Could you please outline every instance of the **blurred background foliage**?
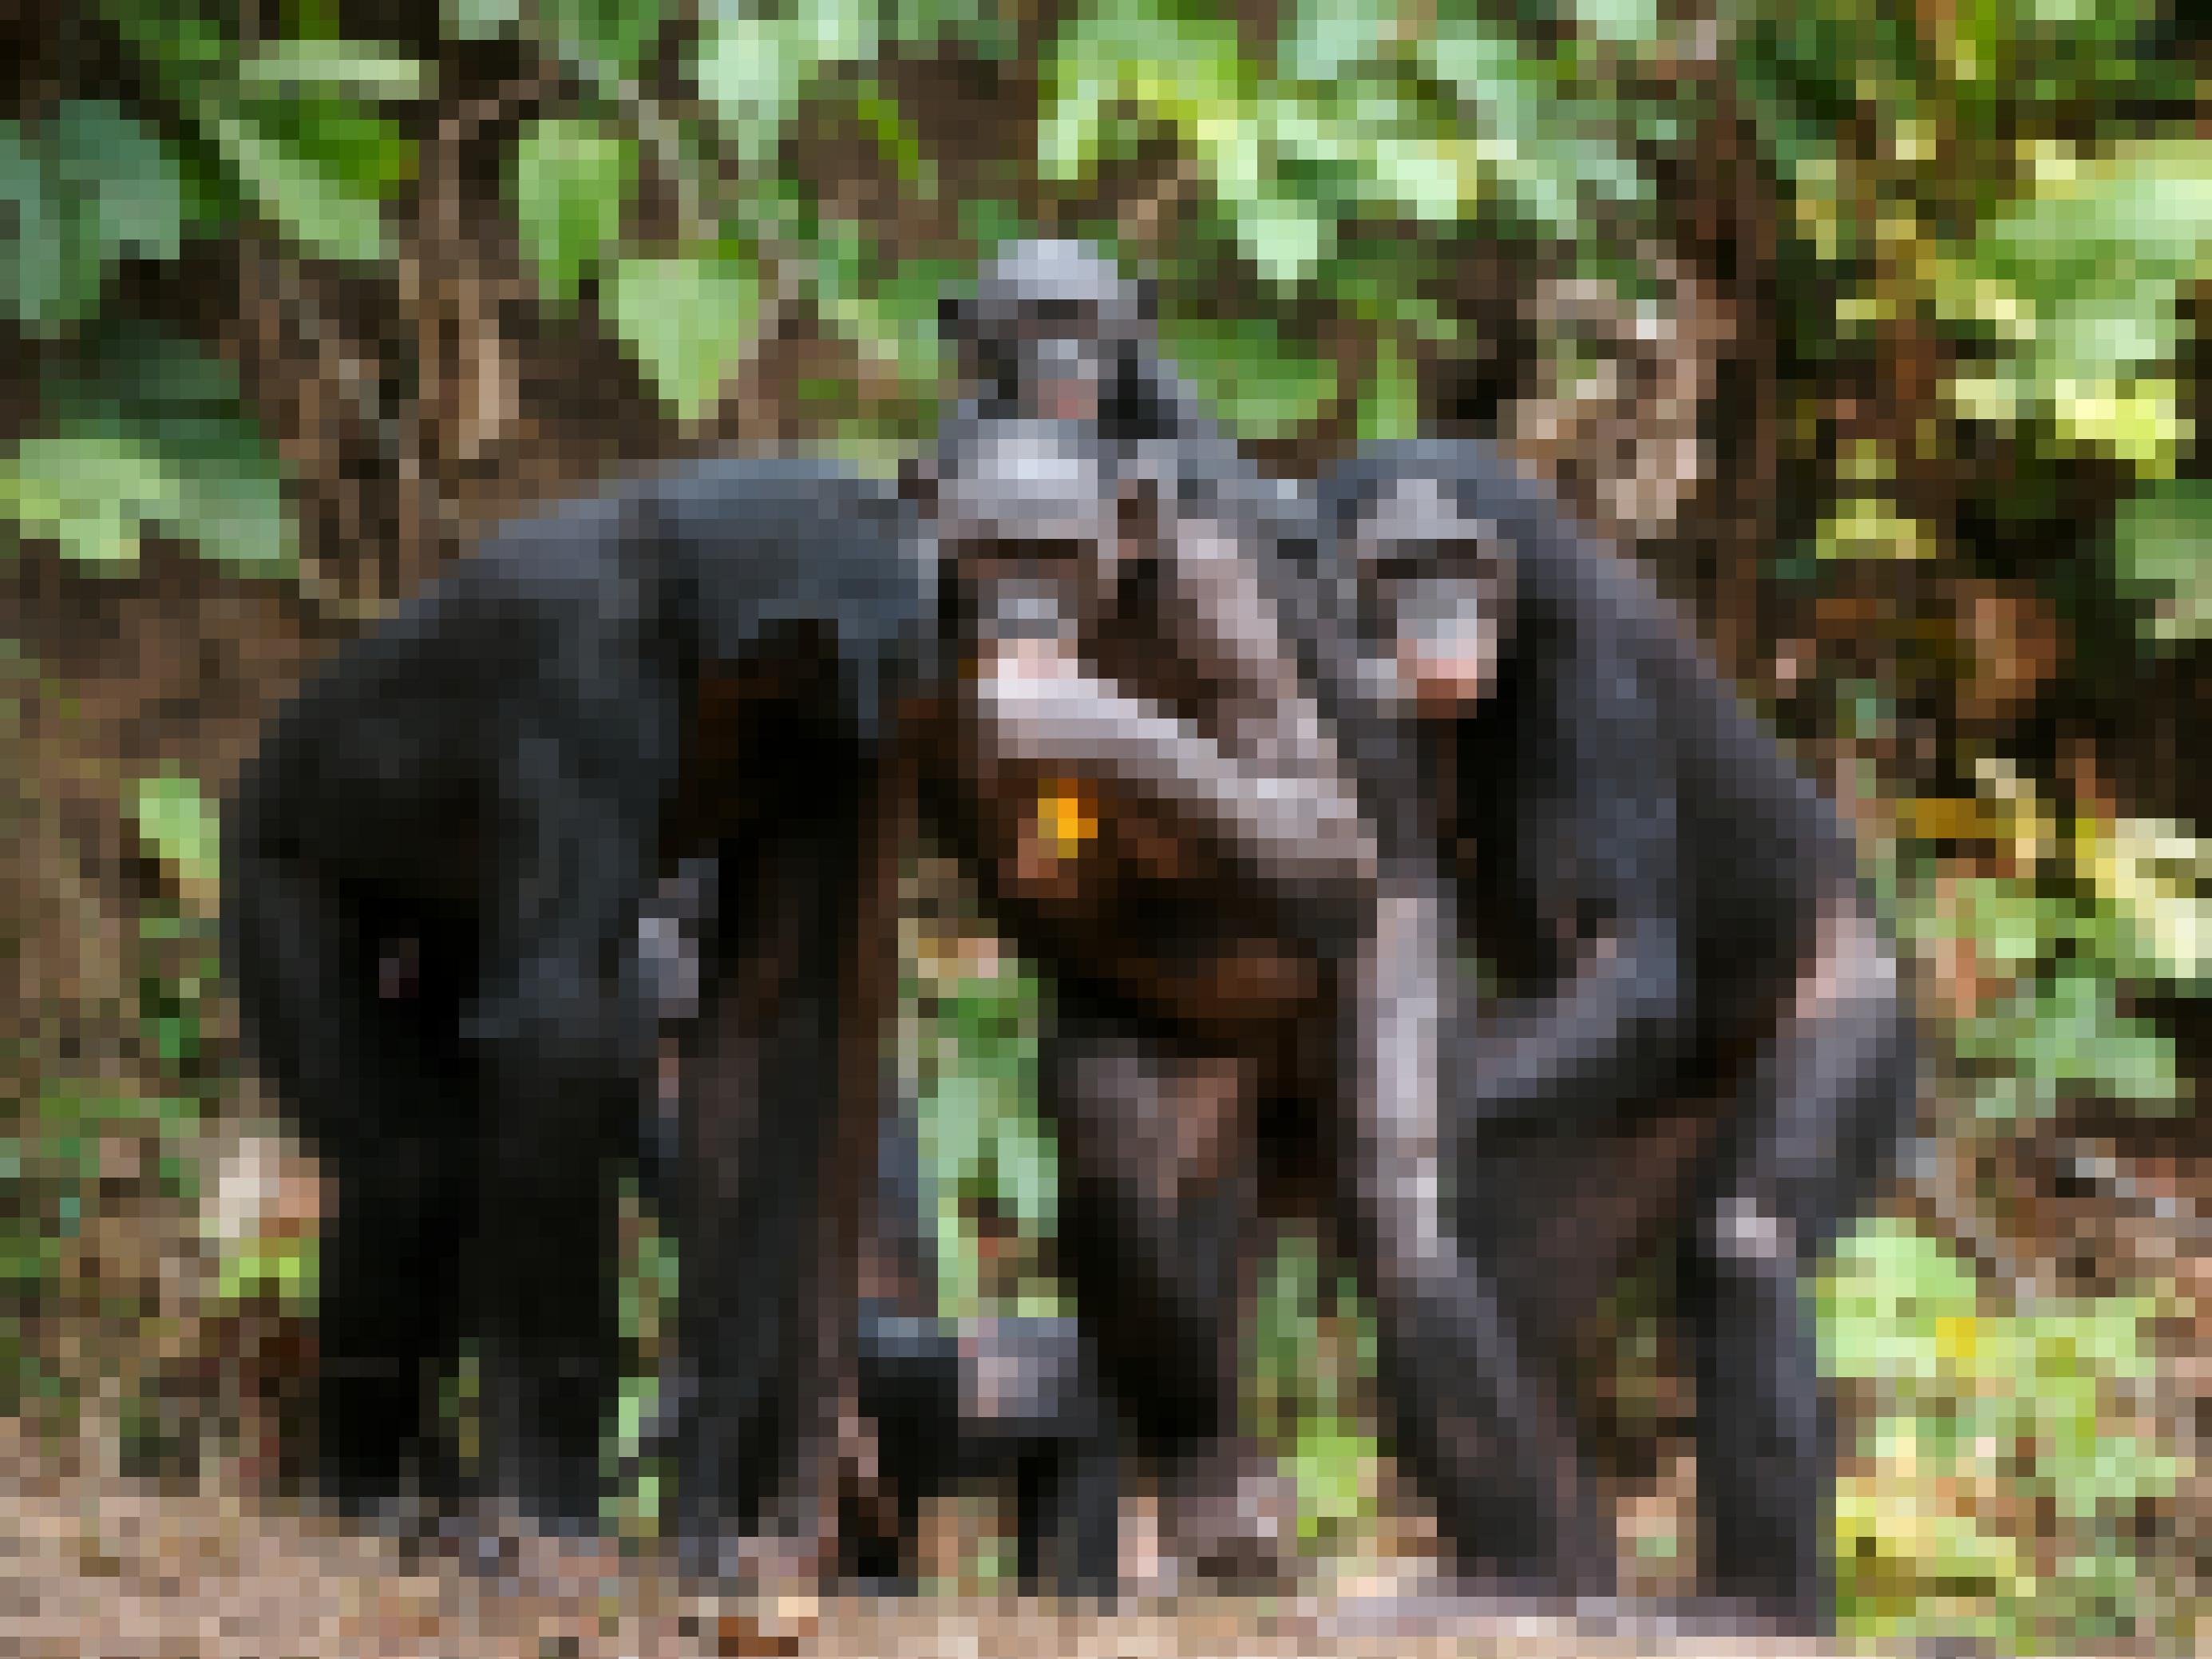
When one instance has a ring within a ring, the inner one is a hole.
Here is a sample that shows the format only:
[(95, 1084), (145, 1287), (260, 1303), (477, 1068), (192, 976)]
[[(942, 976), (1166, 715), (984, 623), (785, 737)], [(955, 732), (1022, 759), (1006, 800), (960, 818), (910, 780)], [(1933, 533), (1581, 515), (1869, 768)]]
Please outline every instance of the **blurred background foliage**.
[[(1169, 346), (1203, 394), (1273, 465), (1310, 470), (1362, 439), (1420, 432), (1494, 434), (1648, 563), (1860, 828), (1869, 866), (1913, 947), (1941, 1066), (1902, 1190), (1840, 1253), (1822, 1324), (1853, 1426), (1841, 1523), (1846, 1620), (1863, 1635), (1975, 1631), (2022, 1650), (2124, 1637), (2190, 1644), (2212, 1571), (2212, 1504), (2191, 1472), (2212, 1424), (2202, 1006), (2212, 957), (2205, 759), (2212, 479), (2199, 436), (2212, 267), (2212, 124), (2203, 27), (2178, 0), (33, 0), (0, 21), (11, 65), (0, 137), (0, 529), (15, 599), (5, 647), (17, 1003), (0, 1228), (7, 1389), (18, 1414), (113, 1437), (133, 1468), (268, 1467), (313, 1293), (314, 1190), (241, 1066), (210, 957), (211, 809), (261, 716), (309, 662), (422, 581), (490, 520), (617, 469), (715, 447), (826, 447), (878, 464), (927, 436), (947, 391), (936, 299), (1005, 237), (1042, 228), (1094, 237), (1159, 280)], [(904, 1062), (924, 1100), (953, 1303), (1049, 1303), (1054, 1159), (1030, 1108), (1037, 978), (984, 937), (926, 859), (910, 936)], [(1356, 1308), (1296, 1238), (1267, 1278), (1254, 1337), (1253, 1408), (1297, 1475), (1316, 1555), (1343, 1565), (1388, 1553)], [(1601, 1382), (1649, 1452), (1618, 1472), (1638, 1572), (1662, 1585), (1688, 1557), (1680, 1370), (1638, 1288), (1625, 1291)], [(635, 1330), (648, 1358), (672, 1264), (639, 1217)]]

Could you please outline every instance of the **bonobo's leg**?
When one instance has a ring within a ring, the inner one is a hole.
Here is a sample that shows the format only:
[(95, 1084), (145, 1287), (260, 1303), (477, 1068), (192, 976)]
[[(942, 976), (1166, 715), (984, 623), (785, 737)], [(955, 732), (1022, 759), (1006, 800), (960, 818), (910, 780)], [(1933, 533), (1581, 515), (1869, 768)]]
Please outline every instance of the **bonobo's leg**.
[(1832, 916), (1818, 960), (1751, 1077), (1700, 1222), (1685, 1243), (1682, 1297), (1695, 1350), (1698, 1516), (1711, 1589), (1798, 1626), (1824, 1627), (1832, 1618), (1833, 1429), (1818, 1370), (1811, 1301), (1802, 1285), (1909, 1127), (1918, 1083), (1913, 1039), (1892, 957), (1873, 927), (1851, 912)]
[(1190, 1047), (1138, 1018), (1113, 1012), (1077, 985), (1063, 984), (1042, 1054), (1041, 1097), (1059, 1135), (1062, 1177), (1060, 1247), (1084, 1317), (1095, 1334), (1105, 1386), (1144, 1449), (1160, 1461), (1170, 1528), (1182, 1554), (1217, 1577), (1275, 1574), (1286, 1540), (1267, 1532), (1283, 1517), (1256, 1514), (1258, 1455), (1237, 1439), (1239, 1334), (1256, 1213), (1258, 1172), (1254, 1152), (1255, 1071), (1248, 1061)]
[(1386, 851), (1374, 936), (1344, 1003), (1347, 1137), (1340, 1154), (1341, 1223), (1376, 1310), (1379, 1372), (1400, 1447), (1438, 1508), (1441, 1528), (1467, 1567), (1494, 1566), (1510, 1581), (1547, 1591), (1605, 1594), (1614, 1575), (1613, 1544), (1583, 1468), (1565, 1405), (1543, 1369), (1532, 1364), (1484, 1261), (1463, 1249), (1444, 1188), (1453, 1163), (1442, 1116), (1442, 1022), (1453, 1007), (1454, 892), (1431, 855), (1410, 839)]
[(860, 1412), (874, 1442), (876, 1476), (848, 1492), (841, 1577), (889, 1589), (910, 1584), (921, 1500), (966, 1480), (1012, 1482), (1017, 1496), (1018, 1578), (1027, 1588), (1050, 1580), (1066, 1595), (1110, 1595), (1117, 1580), (1119, 1475), (1112, 1414), (1102, 1398), (1086, 1334), (1073, 1319), (1016, 1316), (950, 1319), (938, 1316), (934, 1193), (924, 1169), (914, 1109), (906, 1103), (882, 1115), (854, 1356)]
[(757, 1522), (783, 1482), (811, 1452), (827, 1378), (819, 1375), (825, 1265), (823, 1168), (838, 1117), (841, 974), (852, 917), (859, 826), (836, 813), (787, 826), (722, 869), (726, 930), (720, 981), (704, 1019), (704, 1048), (687, 1076), (681, 1119), (682, 1158), (672, 1184), (675, 1228), (684, 1278), (678, 1343), (692, 1371), (694, 1396), (682, 1411), (675, 1462), (680, 1485), (678, 1534), (690, 1568), (722, 1574), (737, 1565), (725, 1551)]
[[(488, 928), (484, 985), (463, 1025), (481, 1053), (487, 1106), (480, 1157), (481, 1196), (472, 1293), (482, 1346), (483, 1466), (491, 1491), (557, 1530), (587, 1530), (597, 1525), (603, 1497), (599, 1443), (620, 1375), (613, 1223), (616, 1170), (635, 1152), (652, 1051), (649, 1012), (631, 997), (617, 955), (646, 899), (650, 808), (532, 775), (516, 788), (517, 808), (529, 812), (513, 844), (528, 849), (516, 867), (502, 871)], [(550, 766), (557, 745), (540, 740), (538, 760)]]
[(325, 1176), (316, 1362), (310, 1381), (315, 1429), (313, 1479), (322, 1495), (352, 1513), (368, 1513), (400, 1495), (410, 1462), (433, 1487), (450, 1475), (435, 1448), (434, 1381), (455, 1350), (457, 1302), (452, 1263), (466, 1242), (465, 1220), (474, 1204), (475, 1084), (456, 1041), (457, 982), (467, 975), (458, 942), (413, 927), (384, 939), (378, 930), (398, 921), (305, 862), (264, 854), (250, 833), (227, 848), (224, 918), (230, 963), (252, 1048), (275, 1088), (294, 1108)]
[(1064, 1596), (1112, 1596), (1118, 1582), (1120, 1469), (1118, 1428), (1111, 1406), (1103, 1395), (1087, 1333), (1076, 1319), (1006, 1316), (979, 1320), (961, 1328), (964, 1435), (980, 1444), (987, 1460), (1011, 1462), (1016, 1477), (1018, 1576), (1030, 1589), (1049, 1580)]
[(483, 1201), (477, 1251), (484, 1473), (490, 1489), (556, 1531), (589, 1530), (598, 1520), (603, 1493), (599, 1466), (601, 1436), (619, 1374), (613, 1214), (617, 1164), (635, 1146), (639, 1089), (636, 1079), (594, 1074), (596, 1067), (563, 1068), (556, 1057), (543, 1066), (502, 1064), (492, 1088), (495, 1105), (481, 1155)]
[(854, 1351), (859, 1410), (873, 1443), (875, 1473), (848, 1489), (840, 1530), (840, 1578), (863, 1587), (889, 1590), (910, 1588), (921, 1501), (955, 1477), (959, 1459), (960, 1364), (957, 1331), (951, 1322), (937, 1318), (937, 1261), (933, 1236), (936, 1196), (923, 1164), (913, 1103), (903, 1100), (884, 1112), (877, 1140), (875, 1186), (862, 1272)]

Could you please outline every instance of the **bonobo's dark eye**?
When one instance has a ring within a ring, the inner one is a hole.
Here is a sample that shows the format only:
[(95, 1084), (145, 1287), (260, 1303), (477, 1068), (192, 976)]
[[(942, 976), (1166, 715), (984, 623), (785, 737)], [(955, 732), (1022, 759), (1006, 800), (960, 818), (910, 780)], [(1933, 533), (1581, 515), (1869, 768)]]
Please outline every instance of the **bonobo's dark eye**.
[(1374, 548), (1362, 567), (1370, 580), (1400, 582), (1446, 574), (1460, 577), (1484, 577), (1495, 570), (1495, 551), (1486, 539), (1475, 538), (1444, 539), (1395, 539)]
[(1437, 567), (1437, 551), (1432, 544), (1396, 542), (1379, 550), (1364, 565), (1369, 580), (1380, 583), (1395, 583), (1417, 580), (1433, 572)]
[(1085, 543), (1070, 539), (1001, 537), (976, 538), (962, 550), (965, 556), (977, 561), (1011, 566), (1053, 566), (1071, 564), (1083, 560), (1094, 550)]

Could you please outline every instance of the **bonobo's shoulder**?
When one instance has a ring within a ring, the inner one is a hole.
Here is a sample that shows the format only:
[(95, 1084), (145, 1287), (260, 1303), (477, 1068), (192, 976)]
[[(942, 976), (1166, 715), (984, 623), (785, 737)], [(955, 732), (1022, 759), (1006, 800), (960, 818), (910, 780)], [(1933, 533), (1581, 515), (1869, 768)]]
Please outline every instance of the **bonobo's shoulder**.
[(912, 651), (933, 607), (933, 549), (916, 508), (902, 498), (895, 479), (871, 476), (836, 460), (797, 456), (711, 457), (600, 483), (592, 492), (510, 521), (490, 532), (422, 606), (413, 629), (446, 628), (450, 611), (511, 613), (528, 635), (533, 617), (568, 630), (587, 616), (605, 626), (631, 612), (650, 626), (692, 634), (709, 653), (740, 654), (769, 632), (793, 623), (821, 623), (854, 649)]
[(922, 527), (915, 507), (902, 499), (895, 479), (866, 474), (837, 461), (810, 457), (720, 457), (672, 470), (641, 485), (638, 498), (659, 540), (674, 558), (766, 558), (781, 562), (802, 553), (804, 565), (819, 573), (868, 574), (887, 580), (896, 580)]
[(604, 479), (571, 497), (540, 504), (485, 528), (446, 576), (394, 620), (394, 632), (405, 632), (409, 615), (429, 629), (489, 611), (520, 624), (535, 617), (550, 619), (617, 605), (617, 591), (648, 571), (647, 536), (634, 478)]
[(926, 655), (934, 608), (934, 542), (917, 507), (902, 498), (895, 479), (868, 475), (836, 460), (804, 457), (717, 458), (672, 471), (644, 485), (641, 508), (670, 575), (681, 586), (709, 652), (732, 656), (784, 623), (820, 623), (831, 629), (847, 651)]
[(1268, 472), (1224, 429), (1204, 417), (1194, 417), (1171, 435), (1131, 445), (1124, 465), (1149, 474), (1181, 515), (1216, 520), (1241, 535), (1256, 534), (1272, 544), (1285, 538), (1310, 539), (1314, 533), (1315, 495), (1305, 482)]

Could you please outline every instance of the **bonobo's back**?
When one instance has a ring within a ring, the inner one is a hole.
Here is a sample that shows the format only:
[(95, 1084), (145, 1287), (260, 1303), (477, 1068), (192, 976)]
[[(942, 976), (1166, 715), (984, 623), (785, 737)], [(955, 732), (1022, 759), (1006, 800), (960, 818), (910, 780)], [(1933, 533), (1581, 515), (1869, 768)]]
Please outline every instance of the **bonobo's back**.
[(718, 459), (640, 484), (636, 499), (653, 526), (681, 609), (696, 623), (700, 653), (712, 661), (744, 662), (787, 631), (808, 631), (834, 645), (855, 717), (872, 729), (878, 693), (933, 673), (936, 663), (936, 575), (933, 542), (918, 509), (901, 497), (895, 482), (866, 477), (832, 462), (805, 459)]

